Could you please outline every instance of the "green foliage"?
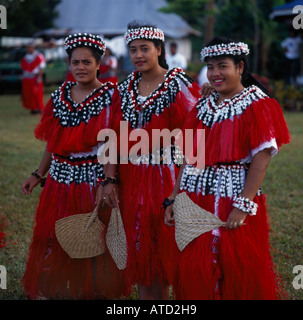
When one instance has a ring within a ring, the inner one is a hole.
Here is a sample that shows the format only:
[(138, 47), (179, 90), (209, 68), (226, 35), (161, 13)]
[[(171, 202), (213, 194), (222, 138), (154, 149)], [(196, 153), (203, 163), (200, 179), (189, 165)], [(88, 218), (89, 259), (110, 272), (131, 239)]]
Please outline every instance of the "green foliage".
[[(214, 16), (215, 20), (214, 29), (214, 35), (218, 35), (227, 37), (237, 41), (244, 41), (249, 45), (251, 52), (249, 58), (251, 72), (252, 71), (261, 75), (266, 75), (278, 79), (283, 77), (284, 71), (281, 67), (281, 61), (283, 61), (284, 55), (280, 44), (287, 35), (287, 26), (283, 23), (270, 20), (269, 15), (274, 7), (285, 3), (285, 0), (251, 0), (247, 1), (237, 0), (214, 0), (214, 10), (210, 11), (206, 10), (206, 5), (211, 0), (168, 0), (168, 6), (162, 9), (163, 12), (174, 12), (178, 14), (192, 26), (203, 34), (203, 38), (206, 38), (206, 29), (207, 17)], [(202, 49), (204, 40), (198, 39), (192, 39), (194, 56)]]
[(279, 80), (281, 81), (275, 81), (274, 84), (274, 91), (273, 95), (284, 109), (289, 110), (299, 111), (303, 111), (303, 88), (299, 88), (293, 85), (285, 85), (284, 81)]
[(204, 17), (205, 9), (205, 4), (209, 1), (207, 0), (168, 0), (168, 6), (161, 9), (160, 11), (167, 13), (171, 13), (173, 12), (179, 15), (185, 20), (194, 28), (198, 30), (201, 30), (203, 25)]
[[(250, 6), (246, 1), (226, 1), (219, 12), (216, 16), (215, 33), (217, 35), (221, 35), (235, 40), (236, 41), (243, 41), (244, 37), (246, 39), (253, 38), (254, 31), (253, 24), (253, 18)], [(245, 37), (242, 36), (245, 35)]]
[(57, 14), (55, 10), (56, 6), (62, 1), (60, 0), (22, 0), (24, 1), (16, 0), (2, 0), (3, 4), (7, 10), (7, 30), (0, 30), (0, 36), (26, 36), (31, 37), (35, 32), (53, 27), (53, 21)]

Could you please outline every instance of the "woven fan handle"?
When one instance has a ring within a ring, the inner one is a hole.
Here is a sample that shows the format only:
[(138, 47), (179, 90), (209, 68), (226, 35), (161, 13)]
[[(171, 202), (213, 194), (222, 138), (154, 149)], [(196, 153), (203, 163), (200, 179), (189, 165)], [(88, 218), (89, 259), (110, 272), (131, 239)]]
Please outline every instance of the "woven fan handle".
[(117, 204), (117, 209), (120, 210), (118, 204), (118, 198), (116, 190), (117, 189), (113, 189), (114, 193), (115, 200)]
[(85, 228), (85, 231), (87, 231), (87, 230), (93, 222), (94, 222), (98, 215), (98, 207), (96, 207), (92, 213), (89, 219)]
[[(114, 209), (116, 216), (116, 231), (117, 235), (119, 235), (119, 231), (118, 222), (119, 222), (118, 217), (118, 212), (120, 211), (119, 206), (118, 207), (113, 209), (112, 212)], [(116, 203), (118, 204), (118, 199), (115, 188), (114, 190), (114, 194)]]

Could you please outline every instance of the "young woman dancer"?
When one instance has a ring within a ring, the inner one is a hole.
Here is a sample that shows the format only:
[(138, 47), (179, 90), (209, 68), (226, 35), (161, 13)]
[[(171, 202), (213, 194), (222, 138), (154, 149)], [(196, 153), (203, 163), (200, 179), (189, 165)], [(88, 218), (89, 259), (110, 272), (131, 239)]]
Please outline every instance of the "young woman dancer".
[[(197, 101), (199, 86), (179, 68), (169, 70), (165, 60), (164, 35), (163, 31), (153, 26), (134, 23), (129, 24), (125, 37), (125, 42), (128, 47), (131, 60), (136, 70), (118, 85), (120, 96), (120, 101), (114, 113), (112, 127), (118, 134), (118, 140), (125, 139), (119, 146), (121, 162), (118, 167), (112, 164), (106, 165), (106, 178), (115, 179), (116, 173), (119, 179), (120, 207), (124, 222), (128, 244), (128, 262), (126, 272), (132, 284), (138, 283), (140, 299), (168, 299), (170, 277), (174, 270), (174, 257), (176, 250), (173, 231), (163, 224), (164, 211), (161, 207), (162, 200), (171, 193), (177, 173), (177, 168), (170, 158), (176, 158), (174, 145), (159, 145), (153, 149), (152, 141), (154, 132), (165, 129), (171, 132), (176, 128), (181, 128), (188, 112)], [(118, 186), (110, 183), (104, 187), (104, 203), (111, 206), (115, 205), (113, 190)], [(134, 147), (141, 138), (142, 148), (134, 152)], [(121, 122), (126, 123), (125, 129), (121, 130)], [(133, 138), (139, 131), (142, 136)], [(165, 154), (168, 149), (170, 154)]]
[[(289, 132), (281, 109), (276, 100), (270, 98), (254, 85), (244, 88), (241, 81), (246, 78), (248, 46), (241, 42), (233, 42), (224, 38), (216, 37), (201, 52), (202, 58), (207, 64), (207, 75), (210, 83), (217, 91), (206, 98), (201, 98), (186, 120), (184, 129), (205, 129), (205, 168), (197, 172), (195, 166), (183, 164), (170, 199), (174, 198), (178, 192), (185, 192), (196, 204), (219, 217), (222, 221), (226, 222), (226, 226), (203, 234), (187, 245), (176, 262), (179, 268), (178, 275), (174, 282), (177, 299), (276, 299), (279, 291), (270, 254), (266, 202), (265, 196), (260, 188), (270, 160), (278, 151), (281, 145), (289, 142)], [(166, 208), (165, 223), (172, 227), (174, 220), (172, 205)]]
[[(92, 212), (95, 206), (96, 191), (104, 176), (102, 164), (98, 163), (97, 154), (98, 145), (97, 136), (99, 131), (107, 127), (111, 116), (111, 105), (115, 95), (116, 88), (112, 83), (101, 84), (96, 77), (100, 66), (100, 60), (106, 49), (103, 41), (99, 36), (78, 33), (67, 37), (65, 41), (65, 47), (69, 57), (71, 70), (76, 82), (66, 82), (57, 90), (53, 94), (47, 105), (40, 122), (35, 131), (36, 138), (48, 142), (43, 158), (37, 170), (23, 183), (22, 190), (24, 194), (30, 194), (35, 186), (44, 180), (43, 176), (49, 171), (36, 213), (34, 232), (23, 282), (26, 294), (33, 299), (41, 297), (56, 299), (91, 299), (118, 298), (123, 294), (127, 294), (127, 288), (124, 284), (122, 276), (108, 252), (90, 259), (71, 259), (62, 249), (55, 236), (55, 221), (70, 215)], [(104, 211), (101, 219), (106, 223), (108, 219)]]

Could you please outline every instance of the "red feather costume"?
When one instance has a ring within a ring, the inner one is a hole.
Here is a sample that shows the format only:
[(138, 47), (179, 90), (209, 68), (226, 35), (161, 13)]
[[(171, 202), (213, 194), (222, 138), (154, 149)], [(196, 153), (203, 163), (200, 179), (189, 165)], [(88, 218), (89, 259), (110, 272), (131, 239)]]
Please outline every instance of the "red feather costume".
[[(173, 188), (178, 168), (174, 163), (168, 164), (163, 163), (163, 149), (159, 151), (159, 162), (153, 163), (151, 155), (153, 153), (152, 144), (153, 129), (167, 129), (171, 131), (176, 128), (181, 129), (188, 111), (195, 105), (198, 99), (198, 87), (179, 67), (169, 71), (165, 76), (165, 81), (148, 97), (144, 100), (138, 93), (137, 85), (141, 77), (140, 73), (134, 72), (118, 86), (121, 98), (114, 113), (112, 127), (123, 142), (120, 143), (120, 151), (125, 145), (128, 153), (137, 142), (130, 141), (130, 135), (135, 133), (140, 128), (146, 131), (150, 142), (143, 145), (149, 149), (141, 152), (136, 163), (119, 164), (120, 192), (120, 206), (126, 232), (128, 244), (128, 261), (126, 271), (132, 284), (139, 283), (146, 286), (150, 286), (157, 280), (164, 284), (169, 280), (169, 272), (174, 266), (173, 260), (177, 252), (173, 229), (168, 227), (164, 223), (164, 211), (160, 206), (165, 197), (169, 196)], [(127, 132), (120, 131), (120, 121), (127, 121)]]
[[(77, 83), (66, 82), (54, 93), (48, 102), (40, 122), (35, 131), (35, 136), (39, 139), (47, 142), (47, 150), (52, 153), (52, 160), (45, 186), (41, 194), (35, 220), (36, 223), (23, 282), (26, 293), (32, 298), (42, 297), (57, 299), (69, 298), (76, 299), (83, 299), (118, 298), (123, 294), (128, 295), (128, 287), (124, 285), (123, 273), (118, 270), (108, 251), (101, 255), (90, 259), (71, 259), (62, 249), (55, 236), (55, 221), (70, 215), (92, 212), (95, 206), (95, 199), (96, 191), (103, 176), (103, 166), (98, 162), (97, 155), (98, 142), (97, 137), (99, 131), (107, 127), (111, 117), (111, 104), (118, 94), (114, 85), (108, 83), (95, 90), (80, 104), (75, 103), (70, 96), (71, 87)], [(110, 211), (103, 213), (102, 219), (107, 225)]]
[[(233, 197), (241, 194), (252, 157), (258, 152), (266, 148), (271, 148), (273, 155), (277, 152), (281, 145), (289, 142), (290, 138), (288, 129), (281, 109), (277, 101), (267, 96), (256, 86), (250, 86), (231, 99), (228, 99), (216, 106), (216, 93), (205, 99), (200, 99), (197, 105), (192, 111), (186, 121), (184, 129), (205, 129), (205, 168), (198, 174), (194, 172), (195, 166), (187, 165), (184, 170), (181, 181), (180, 191), (186, 191), (190, 198), (201, 207), (217, 215), (222, 221), (226, 221), (233, 208)], [(248, 215), (243, 226), (233, 230), (227, 230), (223, 227), (206, 233), (195, 239), (181, 252), (178, 260), (179, 272), (174, 282), (177, 299), (277, 299), (279, 289), (270, 254), (266, 202), (265, 195), (259, 190), (253, 201), (258, 204), (258, 210), (255, 216)]]

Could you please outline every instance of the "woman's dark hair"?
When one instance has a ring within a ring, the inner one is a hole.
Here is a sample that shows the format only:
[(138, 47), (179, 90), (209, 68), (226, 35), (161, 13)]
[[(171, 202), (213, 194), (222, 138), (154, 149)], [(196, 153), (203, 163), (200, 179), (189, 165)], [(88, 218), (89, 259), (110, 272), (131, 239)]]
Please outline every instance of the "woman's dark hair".
[[(85, 46), (80, 46), (86, 48), (90, 50), (97, 63), (101, 62), (101, 57), (102, 57), (100, 53), (96, 50), (93, 48)], [(69, 59), (70, 61), (71, 59), (72, 53), (74, 49), (68, 51), (67, 52)], [(77, 48), (81, 47), (79, 46), (75, 47)]]
[[(205, 59), (206, 63), (210, 58), (214, 59), (218, 59), (223, 57), (227, 57), (233, 60), (235, 65), (238, 66), (241, 61), (243, 61), (244, 67), (242, 75), (242, 84), (244, 85), (245, 82), (248, 74), (248, 60), (246, 55), (244, 54), (240, 54), (242, 55), (221, 55), (217, 56), (207, 57)], [(228, 44), (236, 41), (233, 41), (225, 37), (218, 36), (214, 38), (205, 46), (212, 46), (220, 44)]]
[[(169, 69), (165, 56), (166, 56), (165, 48), (165, 44), (161, 40), (153, 39), (145, 39), (154, 43), (155, 47), (161, 47), (161, 54), (158, 58), (158, 62), (161, 67), (165, 69)], [(127, 29), (135, 29), (143, 27), (148, 27), (157, 28), (157, 27), (151, 24), (145, 24), (140, 22), (136, 20), (134, 20), (127, 25)]]

